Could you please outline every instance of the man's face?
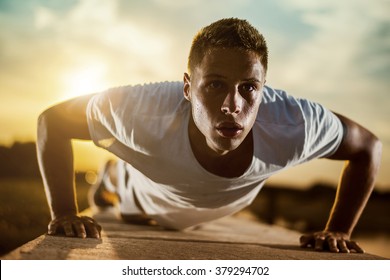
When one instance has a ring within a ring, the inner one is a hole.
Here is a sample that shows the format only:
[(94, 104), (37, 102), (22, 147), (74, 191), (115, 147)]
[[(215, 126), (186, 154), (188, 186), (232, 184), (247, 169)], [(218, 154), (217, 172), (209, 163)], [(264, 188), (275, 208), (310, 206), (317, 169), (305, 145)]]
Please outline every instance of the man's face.
[(244, 140), (253, 127), (262, 97), (262, 91), (264, 83), (264, 70), (259, 58), (255, 53), (243, 51), (235, 49), (214, 49), (205, 55), (200, 65), (194, 69), (191, 78), (186, 73), (184, 79), (184, 92), (185, 98), (191, 102), (192, 110), (192, 119), (189, 126), (190, 137), (193, 143), (200, 143), (205, 140), (208, 147), (215, 152), (222, 155), (237, 148)]

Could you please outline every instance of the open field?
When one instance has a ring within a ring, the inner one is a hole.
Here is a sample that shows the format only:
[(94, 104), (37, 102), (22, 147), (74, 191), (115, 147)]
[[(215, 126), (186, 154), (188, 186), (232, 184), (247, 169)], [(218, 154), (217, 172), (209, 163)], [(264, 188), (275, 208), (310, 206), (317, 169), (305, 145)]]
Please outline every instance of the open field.
[[(0, 255), (1, 255), (14, 248), (46, 232), (48, 222), (50, 221), (50, 215), (44, 192), (43, 185), (40, 179), (16, 179), (0, 179)], [(79, 209), (84, 209), (88, 207), (87, 196), (89, 185), (85, 182), (79, 180), (77, 184), (77, 193), (79, 204)]]

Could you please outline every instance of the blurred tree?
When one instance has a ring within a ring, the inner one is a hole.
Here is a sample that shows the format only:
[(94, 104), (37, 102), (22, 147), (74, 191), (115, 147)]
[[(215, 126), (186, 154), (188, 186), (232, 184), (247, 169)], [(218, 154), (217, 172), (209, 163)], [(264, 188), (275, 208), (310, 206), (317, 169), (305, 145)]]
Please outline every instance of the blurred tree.
[(34, 142), (30, 142), (24, 143), (16, 142), (10, 147), (0, 146), (0, 178), (15, 177), (38, 177), (40, 176), (36, 153), (36, 146)]

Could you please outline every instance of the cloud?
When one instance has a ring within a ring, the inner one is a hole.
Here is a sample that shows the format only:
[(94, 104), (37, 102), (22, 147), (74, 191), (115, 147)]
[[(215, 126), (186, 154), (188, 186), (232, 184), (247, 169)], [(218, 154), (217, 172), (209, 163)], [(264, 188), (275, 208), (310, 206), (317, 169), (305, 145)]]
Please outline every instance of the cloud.
[[(44, 108), (58, 101), (69, 88), (68, 77), (91, 77), (91, 73), (84, 74), (83, 70), (100, 65), (105, 67), (98, 73), (101, 80), (109, 80), (111, 84), (136, 82), (157, 78), (160, 73), (169, 75), (169, 69), (162, 69), (160, 64), (152, 60), (164, 61), (170, 57), (163, 55), (169, 45), (163, 37), (158, 35), (150, 36), (150, 32), (135, 24), (131, 24), (118, 18), (117, 1), (75, 1), (71, 6), (46, 5), (53, 2), (36, 1), (21, 5), (14, 2), (10, 2), (0, 10), (0, 25), (8, 27), (0, 29), (0, 94), (2, 101), (0, 113), (2, 134), (0, 140), (10, 142), (15, 136), (25, 139), (27, 134), (30, 138), (35, 134), (35, 120), (37, 116)], [(109, 83), (104, 84), (108, 87)]]
[(171, 74), (170, 68), (166, 67), (170, 58), (169, 53), (170, 41), (166, 34), (159, 34), (134, 22), (125, 20), (119, 16), (118, 1), (106, 1), (86, 0), (75, 2), (74, 6), (68, 7), (65, 11), (40, 4), (30, 7), (31, 16), (25, 18), (19, 13), (0, 15), (0, 22), (9, 27), (8, 31), (3, 29), (0, 33), (0, 40), (6, 43), (1, 47), (4, 55), (0, 58), (3, 69), (7, 69), (7, 74), (1, 74), (0, 79), (9, 84), (7, 91), (3, 90), (10, 95), (19, 94), (23, 91), (8, 77), (23, 77), (25, 82), (30, 82), (32, 86), (42, 89), (42, 84), (51, 84), (43, 94), (47, 97), (54, 95), (50, 90), (61, 89), (63, 80), (61, 76), (74, 70), (77, 71), (90, 65), (105, 64), (109, 77), (105, 77), (114, 83), (119, 82), (125, 82), (133, 83), (138, 81), (159, 79)]
[(333, 110), (348, 116), (374, 132), (384, 142), (383, 167), (379, 177), (382, 182), (388, 181), (389, 177), (384, 172), (390, 162), (388, 155), (390, 151), (390, 125), (389, 127), (390, 115), (388, 109), (390, 105), (389, 91), (390, 87), (389, 77), (390, 73), (390, 19), (387, 14), (390, 9), (390, 2), (381, 0), (373, 1), (341, 1), (337, 0), (325, 1), (295, 0), (283, 0), (285, 10), (297, 11), (303, 22), (313, 27), (314, 31), (301, 38), (301, 42), (292, 45), (279, 59), (278, 54), (270, 54), (273, 65), (269, 74), (269, 80), (275, 85), (285, 88), (295, 95), (305, 97), (321, 103)]
[[(338, 109), (350, 111), (357, 116), (362, 113), (347, 105), (356, 100), (356, 104), (363, 104), (373, 110), (379, 102), (389, 105), (389, 100), (384, 94), (389, 88), (390, 84), (387, 77), (390, 69), (389, 61), (390, 45), (389, 37), (382, 34), (389, 31), (389, 20), (385, 11), (390, 2), (380, 1), (318, 1), (295, 0), (285, 1), (286, 9), (299, 10), (304, 21), (315, 28), (312, 35), (302, 40), (296, 47), (291, 49), (285, 60), (281, 61), (276, 60), (278, 72), (274, 74), (276, 83), (283, 84), (305, 97), (311, 97), (328, 104), (335, 103), (334, 100), (338, 100), (339, 104)], [(365, 114), (366, 118), (370, 118), (369, 114)], [(373, 114), (374, 119), (379, 115)]]
[[(301, 11), (303, 20), (308, 24), (315, 27), (316, 31), (313, 35), (302, 42), (298, 49), (294, 50), (291, 56), (307, 67), (319, 74), (326, 72), (334, 76), (347, 68), (348, 75), (351, 71), (351, 65), (358, 61), (359, 55), (365, 53), (365, 50), (382, 46), (390, 47), (390, 42), (388, 37), (384, 39), (377, 31), (384, 28), (388, 30), (389, 22), (385, 7), (390, 8), (389, 2), (381, 1), (333, 1), (319, 1), (293, 0), (284, 2), (289, 9)], [(324, 66), (329, 65), (330, 62), (337, 71), (328, 71)], [(359, 64), (362, 59), (372, 60), (373, 52), (370, 56), (364, 57), (360, 57)], [(305, 60), (300, 59), (299, 53), (304, 54)], [(311, 60), (315, 63), (310, 64)]]
[(186, 68), (187, 55), (193, 35), (203, 26), (223, 17), (236, 17), (248, 19), (252, 24), (264, 32), (270, 47), (270, 68), (267, 79), (270, 85), (283, 88), (295, 95), (309, 98), (322, 103), (333, 110), (341, 112), (369, 127), (386, 142), (390, 142), (389, 112), (390, 102), (388, 96), (390, 67), (389, 63), (390, 31), (388, 13), (390, 3), (386, 0), (340, 0), (318, 1), (307, 0), (219, 1), (193, 0), (189, 1), (135, 0), (71, 0), (66, 1), (42, 0), (20, 1), (1, 0), (0, 5), (0, 25), (8, 28), (0, 28), (0, 94), (2, 101), (0, 112), (0, 127), (10, 135), (34, 135), (35, 115), (51, 104), (58, 101), (64, 93), (73, 87), (75, 77), (85, 82), (99, 80), (99, 87), (143, 82), (180, 79)]

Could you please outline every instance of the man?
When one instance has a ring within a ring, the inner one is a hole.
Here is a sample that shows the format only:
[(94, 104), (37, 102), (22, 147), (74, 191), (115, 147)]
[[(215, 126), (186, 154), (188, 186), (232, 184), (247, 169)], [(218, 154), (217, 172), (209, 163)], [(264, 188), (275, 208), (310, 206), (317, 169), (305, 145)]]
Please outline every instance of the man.
[(237, 19), (223, 19), (203, 28), (195, 37), (189, 54), (188, 73), (184, 73), (184, 82), (161, 83), (114, 88), (102, 93), (78, 98), (53, 106), (41, 114), (38, 123), (38, 157), (52, 216), (49, 226), (48, 234), (57, 234), (62, 231), (68, 236), (100, 238), (100, 226), (91, 218), (78, 216), (73, 183), (74, 176), (71, 139), (93, 140), (95, 144), (108, 150), (120, 158), (117, 177), (109, 180), (117, 186), (110, 189), (119, 195), (119, 208), (124, 217), (147, 217), (168, 228), (183, 229), (235, 213), (251, 203), (268, 177), (286, 168), (320, 157), (347, 161), (337, 191), (335, 202), (324, 231), (301, 236), (301, 246), (336, 252), (364, 251), (356, 243), (350, 240), (350, 236), (371, 193), (379, 167), (381, 152), (381, 143), (371, 132), (345, 117), (331, 112), (318, 104), (289, 96), (283, 91), (273, 89), (265, 85), (268, 54), (266, 43), (262, 35), (246, 21)]

